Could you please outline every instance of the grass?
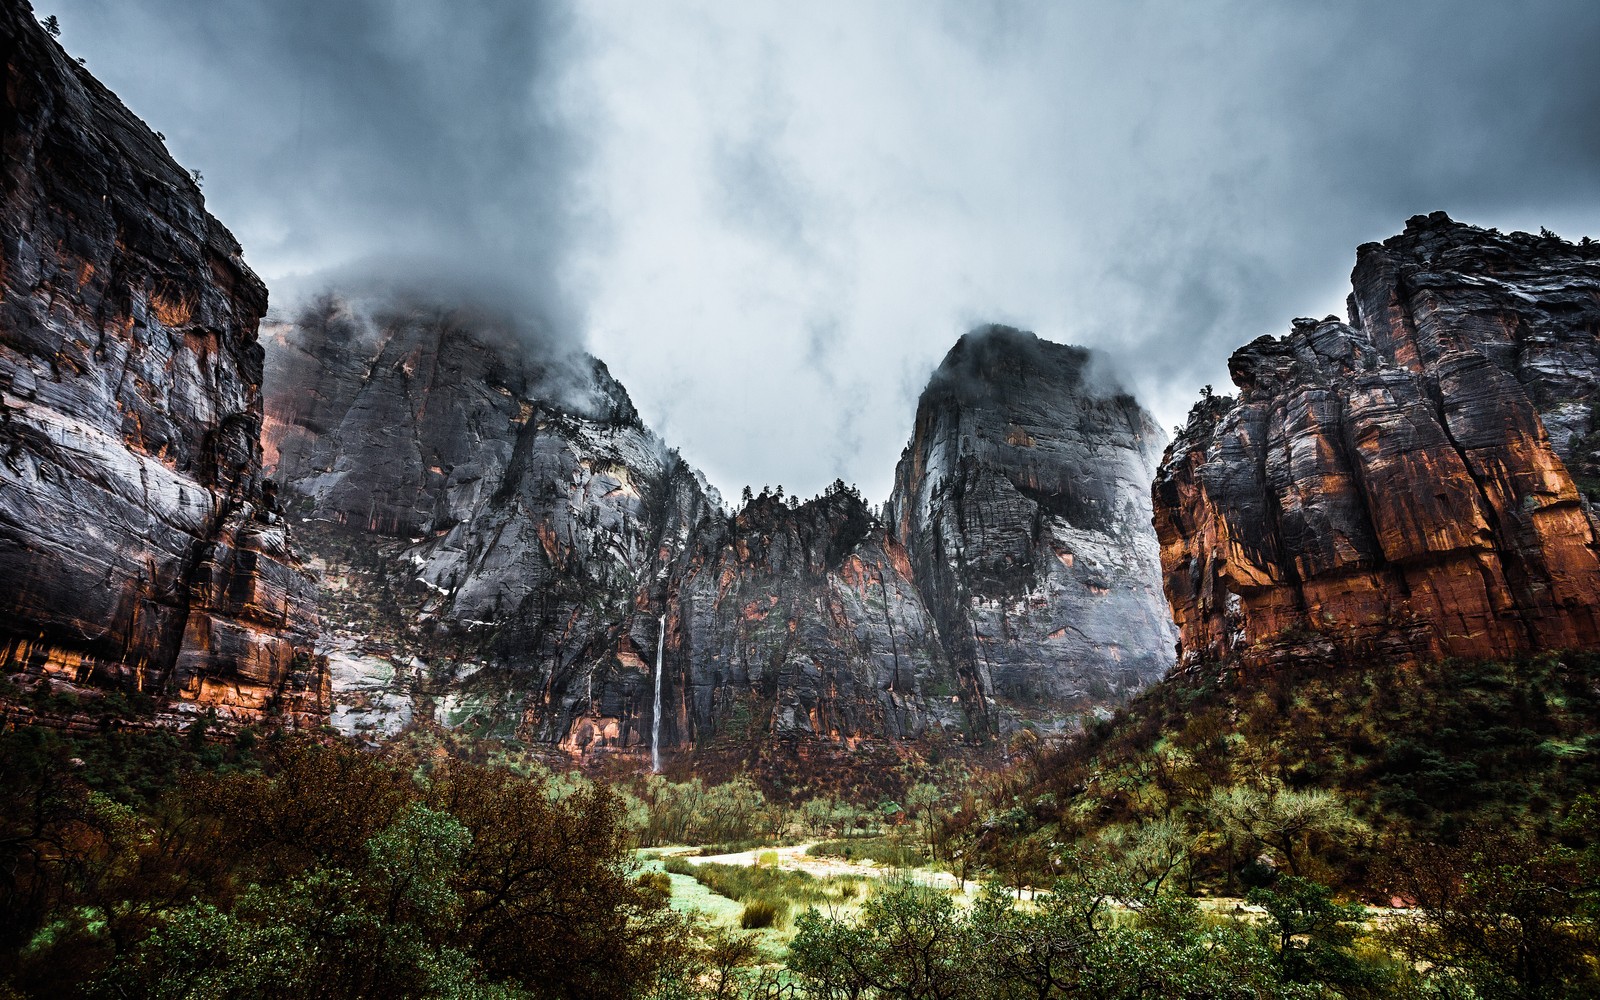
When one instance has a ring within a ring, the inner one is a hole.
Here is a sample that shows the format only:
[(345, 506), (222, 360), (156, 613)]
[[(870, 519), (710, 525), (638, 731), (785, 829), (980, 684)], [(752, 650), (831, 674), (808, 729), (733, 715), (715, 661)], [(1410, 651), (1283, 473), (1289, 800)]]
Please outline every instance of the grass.
[[(859, 876), (832, 876), (820, 879), (806, 872), (781, 870), (774, 865), (766, 867), (731, 865), (709, 862), (694, 865), (681, 857), (668, 857), (660, 863), (674, 879), (674, 902), (678, 900), (680, 880), (693, 880), (700, 887), (731, 903), (740, 904), (738, 923), (744, 929), (788, 927), (792, 910), (811, 906), (837, 906), (850, 903), (862, 896)], [(726, 914), (726, 907), (717, 907), (717, 911)]]
[[(761, 962), (782, 962), (794, 932), (789, 915), (809, 905), (818, 905), (839, 911), (853, 911), (865, 895), (860, 877), (846, 876), (817, 879), (806, 873), (781, 871), (771, 868), (759, 870), (708, 862), (695, 867), (682, 856), (652, 856), (646, 851), (639, 855), (647, 872), (658, 867), (671, 882), (670, 906), (680, 912), (693, 914), (706, 925), (747, 931), (753, 936)], [(740, 878), (740, 872), (758, 872), (752, 877)]]
[(819, 879), (806, 872), (781, 870), (774, 868), (734, 865), (706, 862), (694, 867), (694, 877), (715, 892), (738, 901), (763, 898), (801, 904), (826, 904), (854, 896), (859, 877), (841, 876)]
[(779, 920), (787, 915), (787, 906), (765, 898), (756, 898), (745, 904), (740, 917), (740, 927), (747, 930), (769, 928), (775, 926)]
[[(739, 853), (771, 847), (775, 843), (771, 837), (757, 837), (711, 844), (699, 845), (695, 853), (699, 856), (710, 857)], [(781, 845), (793, 842), (793, 837), (782, 837), (776, 842)]]

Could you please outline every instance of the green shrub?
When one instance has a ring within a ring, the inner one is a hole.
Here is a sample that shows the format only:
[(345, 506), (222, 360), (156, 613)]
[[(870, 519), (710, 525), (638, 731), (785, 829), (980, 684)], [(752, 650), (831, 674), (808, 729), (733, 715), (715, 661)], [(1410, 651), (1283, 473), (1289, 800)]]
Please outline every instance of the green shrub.
[(637, 880), (642, 888), (664, 897), (670, 898), (672, 891), (672, 884), (670, 875), (662, 871), (645, 871), (640, 874)]
[(749, 930), (773, 927), (786, 910), (786, 906), (768, 899), (756, 898), (745, 904), (741, 913), (740, 922), (743, 929)]

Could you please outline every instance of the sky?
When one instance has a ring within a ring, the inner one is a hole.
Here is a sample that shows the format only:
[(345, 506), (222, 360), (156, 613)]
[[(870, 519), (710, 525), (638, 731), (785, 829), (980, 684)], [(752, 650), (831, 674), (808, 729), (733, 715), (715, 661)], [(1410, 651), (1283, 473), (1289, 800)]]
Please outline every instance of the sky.
[(1600, 3), (1579, 2), (1000, 2), (996, 0), (480, 0), (39, 0), (37, 16), (59, 15), (62, 43), (157, 131), (181, 164), (202, 171), (208, 208), (232, 229), (281, 310), (353, 268), (447, 277), (454, 287), (492, 287), (552, 340), (587, 346), (628, 388), (646, 421), (731, 497), (746, 483), (811, 496), (838, 477), (883, 500), (928, 375), (963, 330), (999, 321), (1093, 348), (1166, 427), (1180, 422), (1203, 384), (1226, 388), (1229, 352), (1300, 317), (1341, 313), (1356, 246), (1400, 232), (1409, 216), (1439, 209), (1478, 225), (1600, 238)]

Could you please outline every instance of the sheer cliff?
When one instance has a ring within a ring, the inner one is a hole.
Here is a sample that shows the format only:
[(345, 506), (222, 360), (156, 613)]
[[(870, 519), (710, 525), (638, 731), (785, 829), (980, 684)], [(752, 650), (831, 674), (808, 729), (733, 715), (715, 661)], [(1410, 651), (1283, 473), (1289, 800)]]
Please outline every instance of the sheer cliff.
[(160, 708), (211, 709), (240, 720), (275, 714), (314, 721), (325, 710), (326, 677), (311, 647), (317, 630), (313, 581), (299, 568), (260, 472), (262, 350), (256, 332), (268, 297), (229, 232), (206, 212), (199, 188), (149, 129), (44, 33), (25, 4), (7, 4), (0, 15), (6, 57), (0, 192), (0, 665), (26, 688), (46, 677), (75, 690), (119, 688), (151, 696)]
[[(838, 749), (927, 737), (982, 740), (1024, 717), (1059, 725), (1158, 674), (1170, 655), (1145, 492), (1156, 433), (1131, 398), (1112, 393), (1078, 404), (1086, 355), (1019, 335), (978, 334), (962, 342), (1036, 371), (1036, 353), (1066, 351), (1073, 364), (1029, 376), (1033, 451), (1013, 472), (1024, 490), (1003, 509), (975, 487), (961, 501), (976, 519), (1024, 520), (1029, 541), (996, 529), (971, 535), (972, 567), (1011, 566), (1005, 590), (966, 589), (988, 601), (952, 629), (928, 598), (930, 587), (966, 587), (918, 569), (913, 544), (842, 483), (810, 501), (762, 495), (729, 512), (703, 478), (643, 426), (625, 392), (595, 359), (529, 337), (489, 314), (393, 298), (325, 297), (290, 323), (270, 325), (266, 452), (295, 519), (322, 561), (330, 657), (341, 694), (334, 722), (351, 732), (391, 729), (419, 716), (531, 739), (575, 753), (647, 752), (655, 724), (655, 660), (662, 657), (660, 740), (665, 749), (745, 749), (763, 741), (817, 743)], [(986, 663), (975, 669), (968, 636), (977, 629)], [(1141, 617), (1131, 626), (1115, 621), (1128, 605)], [(962, 375), (978, 385), (993, 372), (975, 369)], [(997, 381), (988, 391), (1001, 396), (1018, 387)], [(989, 471), (1015, 459), (986, 455)]]
[(375, 299), (324, 297), (292, 322), (268, 327), (270, 397), (265, 438), (271, 469), (285, 484), (286, 505), (304, 523), (323, 562), (335, 683), (373, 689), (372, 705), (355, 704), (334, 720), (346, 727), (403, 725), (414, 708), (454, 725), (471, 724), (559, 743), (578, 717), (598, 719), (603, 739), (636, 746), (648, 728), (653, 656), (668, 572), (699, 521), (720, 510), (715, 492), (642, 424), (623, 389), (595, 359), (539, 342), (498, 315), (384, 294)]
[(1592, 510), (1579, 488), (1595, 467), (1597, 334), (1600, 329), (1600, 245), (1468, 227), (1439, 214), (1411, 219), (1403, 235), (1359, 248), (1348, 322), (1297, 320), (1286, 338), (1264, 337), (1235, 353), (1229, 365), (1239, 396), (1203, 399), (1167, 453), (1154, 486), (1155, 515), (1169, 599), (1180, 630), (1184, 665), (1229, 664), (1254, 669), (1292, 661), (1491, 656), (1600, 645), (1600, 558)]
[(1126, 695), (1157, 678), (1171, 665), (1174, 636), (1162, 592), (1147, 489), (1165, 436), (1132, 396), (1094, 374), (1089, 351), (1050, 343), (1011, 328), (989, 327), (967, 334), (951, 349), (918, 401), (913, 436), (898, 465), (887, 517), (906, 551), (947, 655), (973, 705), (985, 716), (997, 701), (1030, 716), (1059, 716), (1065, 706), (1086, 706)]

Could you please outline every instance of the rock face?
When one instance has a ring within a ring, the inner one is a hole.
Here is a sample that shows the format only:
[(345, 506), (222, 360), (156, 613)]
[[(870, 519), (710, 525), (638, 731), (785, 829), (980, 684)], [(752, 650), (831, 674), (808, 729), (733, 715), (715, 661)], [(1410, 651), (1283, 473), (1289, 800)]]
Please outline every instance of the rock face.
[(1600, 374), (1600, 246), (1470, 228), (1439, 214), (1411, 219), (1404, 235), (1359, 248), (1349, 322), (1297, 320), (1287, 338), (1261, 338), (1234, 354), (1229, 366), (1240, 396), (1202, 399), (1166, 455), (1153, 490), (1163, 566), (1185, 665), (1223, 664), (1258, 669), (1296, 660), (1340, 661), (1371, 657), (1501, 657), (1538, 649), (1593, 647), (1600, 643), (1600, 560), (1592, 515), (1569, 469), (1593, 469), (1595, 375)]
[[(663, 749), (731, 749), (787, 740), (845, 748), (928, 736), (984, 738), (1018, 716), (1055, 720), (1104, 702), (1162, 669), (1171, 640), (1155, 589), (1157, 570), (1143, 481), (1153, 466), (1153, 445), (1096, 445), (1097, 436), (1155, 434), (1131, 398), (1081, 394), (1084, 355), (1018, 335), (969, 338), (997, 357), (1016, 347), (1072, 363), (1023, 379), (1036, 393), (1012, 416), (1037, 437), (1015, 479), (1033, 496), (992, 512), (993, 524), (1024, 518), (1027, 536), (955, 520), (974, 563), (925, 578), (899, 532), (842, 483), (807, 503), (763, 494), (732, 513), (699, 475), (643, 426), (626, 394), (597, 360), (524, 337), (490, 315), (390, 299), (325, 298), (290, 324), (269, 325), (267, 451), (300, 532), (324, 562), (328, 653), (347, 684), (334, 720), (352, 732), (383, 732), (414, 716), (526, 738), (582, 755), (615, 750), (647, 754), (655, 727), (656, 659), (661, 656), (659, 736)], [(959, 502), (976, 518), (1014, 455), (984, 452)], [(964, 618), (955, 644), (927, 598), (930, 585), (991, 601)], [(1139, 628), (1111, 622), (1129, 600), (1150, 620), (1147, 651)], [(943, 501), (906, 512), (923, 545)], [(931, 402), (922, 447), (945, 447)], [(1004, 594), (974, 577), (976, 570), (1006, 578)], [(1126, 596), (1131, 572), (1141, 573), (1142, 598)], [(965, 372), (975, 384), (1011, 365)], [(1051, 501), (1079, 511), (1036, 513)], [(1057, 469), (1059, 463), (1093, 463), (1094, 469)], [(976, 627), (983, 646), (965, 641)]]
[(0, 581), (0, 664), (19, 681), (49, 675), (70, 685), (123, 687), (182, 708), (214, 707), (225, 715), (246, 719), (273, 713), (311, 721), (325, 711), (326, 677), (311, 648), (317, 628), (313, 582), (298, 569), (260, 471), (262, 351), (255, 338), (267, 296), (229, 232), (205, 211), (199, 189), (147, 127), (44, 34), (25, 4), (8, 4), (0, 14), (6, 60), (0, 212)]
[(559, 743), (580, 716), (592, 720), (607, 741), (637, 746), (651, 700), (650, 672), (667, 576), (698, 522), (719, 510), (715, 492), (641, 423), (624, 389), (593, 359), (534, 341), (490, 314), (380, 296), (375, 300), (324, 298), (290, 324), (269, 326), (269, 377), (278, 390), (268, 402), (266, 440), (270, 466), (286, 482), (286, 504), (301, 517), (332, 523), (309, 529), (312, 546), (330, 567), (328, 587), (351, 590), (350, 600), (330, 599), (330, 640), (338, 657), (394, 658), (423, 700), (413, 708), (451, 724), (473, 724)]
[(777, 497), (757, 496), (733, 518), (698, 535), (674, 587), (681, 650), (689, 666), (689, 685), (678, 708), (680, 718), (695, 728), (710, 720), (756, 720), (758, 726), (780, 736), (819, 737), (845, 746), (880, 737), (899, 739), (922, 737), (932, 730), (960, 730), (966, 721), (956, 679), (919, 592), (906, 554), (855, 492), (838, 483), (824, 496), (790, 507)]
[(1009, 328), (991, 327), (964, 336), (945, 358), (919, 400), (912, 439), (899, 463), (886, 517), (905, 548), (945, 650), (982, 725), (995, 728), (989, 711), (996, 702), (1030, 715), (1048, 717), (1131, 693), (1169, 669), (1174, 635), (1159, 587), (1159, 567), (1147, 491), (1165, 436), (1134, 399), (1113, 385), (1097, 385), (1086, 350), (1057, 345)]

